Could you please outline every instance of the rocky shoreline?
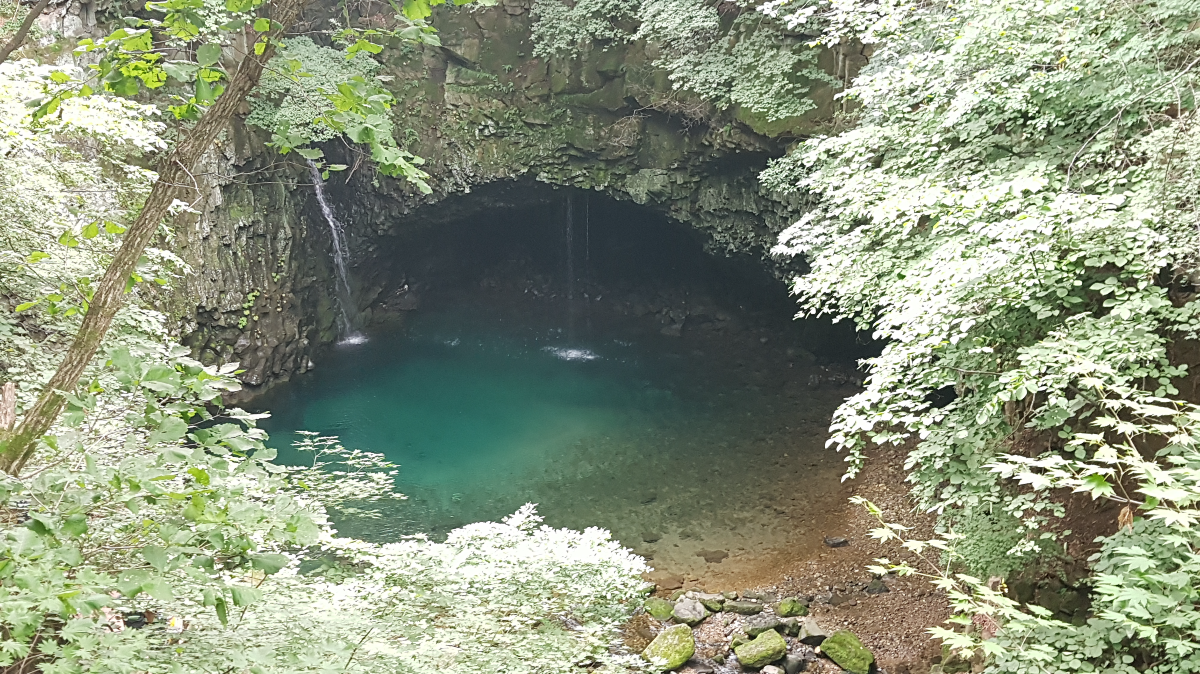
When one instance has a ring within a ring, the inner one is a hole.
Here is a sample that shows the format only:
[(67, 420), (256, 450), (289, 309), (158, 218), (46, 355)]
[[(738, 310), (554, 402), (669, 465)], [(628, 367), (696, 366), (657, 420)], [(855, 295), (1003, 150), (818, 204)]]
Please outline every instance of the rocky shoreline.
[[(652, 596), (645, 601), (640, 628), (644, 635), (653, 634), (653, 638), (641, 653), (657, 668), (697, 674), (720, 674), (757, 670), (765, 674), (796, 674), (803, 671), (819, 671), (823, 659), (852, 674), (869, 674), (876, 658), (850, 630), (829, 630), (808, 613), (813, 597), (777, 597), (771, 593), (745, 592), (711, 593), (679, 590), (672, 594), (673, 600)], [(887, 586), (880, 580), (877, 591), (887, 592)]]

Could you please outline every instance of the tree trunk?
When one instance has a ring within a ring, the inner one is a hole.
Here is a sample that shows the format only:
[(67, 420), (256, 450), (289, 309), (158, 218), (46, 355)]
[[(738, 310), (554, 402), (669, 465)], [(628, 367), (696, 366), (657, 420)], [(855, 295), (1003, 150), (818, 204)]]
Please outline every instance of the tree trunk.
[(13, 51), (17, 49), (25, 40), (35, 21), (44, 11), (49, 4), (50, 0), (39, 0), (39, 2), (30, 10), (14, 35), (0, 50), (0, 63), (5, 62)]
[[(73, 390), (93, 358), (115, 315), (122, 305), (126, 284), (145, 248), (153, 238), (173, 202), (188, 188), (198, 188), (191, 171), (259, 80), (265, 64), (275, 52), (269, 44), (262, 55), (249, 54), (243, 59), (224, 92), (191, 130), (182, 132), (179, 141), (158, 168), (158, 178), (137, 218), (125, 233), (122, 243), (99, 284), (78, 333), (58, 369), (46, 385), (35, 404), (27, 411), (18, 427), (8, 437), (0, 454), (0, 469), (16, 476), (37, 448), (37, 442), (53, 425), (65, 402), (63, 393)], [(308, 0), (278, 0), (271, 5), (272, 18), (278, 25), (269, 35), (275, 40), (296, 21)]]

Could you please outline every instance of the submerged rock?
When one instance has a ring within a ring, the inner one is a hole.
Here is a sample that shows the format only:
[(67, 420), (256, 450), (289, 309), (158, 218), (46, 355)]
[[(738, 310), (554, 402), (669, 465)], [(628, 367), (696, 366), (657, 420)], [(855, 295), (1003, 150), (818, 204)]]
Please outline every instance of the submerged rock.
[(684, 597), (675, 604), (672, 616), (676, 621), (690, 625), (697, 625), (711, 615), (710, 613), (699, 600)]
[(701, 550), (695, 553), (709, 563), (719, 563), (730, 556), (727, 551), (720, 550)]
[(799, 599), (794, 597), (787, 597), (780, 601), (776, 610), (779, 616), (784, 617), (794, 617), (807, 615), (808, 611), (807, 605)]
[(868, 674), (874, 659), (872, 652), (864, 647), (856, 635), (848, 630), (839, 630), (825, 640), (820, 647), (821, 652), (839, 666), (852, 674)]
[(644, 658), (662, 670), (670, 670), (680, 667), (690, 659), (695, 653), (695, 641), (691, 628), (686, 625), (674, 625), (660, 633), (646, 648), (642, 654)]
[(746, 667), (759, 668), (783, 658), (786, 653), (787, 645), (783, 637), (772, 629), (762, 633), (752, 641), (738, 646), (734, 649), (739, 662)]
[(665, 621), (671, 618), (674, 607), (673, 603), (663, 599), (655, 597), (645, 599), (644, 606), (646, 610), (651, 616), (660, 621)]

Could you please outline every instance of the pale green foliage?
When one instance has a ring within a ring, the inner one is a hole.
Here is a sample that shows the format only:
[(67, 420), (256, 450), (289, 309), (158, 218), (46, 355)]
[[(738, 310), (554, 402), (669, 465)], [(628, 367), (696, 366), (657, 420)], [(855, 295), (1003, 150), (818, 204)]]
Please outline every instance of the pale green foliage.
[(645, 0), (641, 8), (642, 22), (635, 37), (660, 44), (661, 54), (654, 66), (666, 69), (674, 86), (698, 95), (724, 109), (735, 104), (773, 121), (801, 115), (816, 106), (806, 97), (811, 81), (837, 82), (815, 67), (817, 52), (797, 39), (787, 37), (779, 30), (776, 22), (759, 13), (749, 12), (736, 17), (728, 30), (720, 30), (720, 18), (714, 6), (692, 0)]
[(629, 40), (637, 20), (640, 4), (638, 0), (581, 0), (571, 3), (554, 0), (536, 3), (534, 10), (535, 19), (532, 28), (535, 55), (544, 57), (559, 56), (579, 56), (583, 50), (593, 47), (601, 47), (608, 43), (622, 43)]
[[(269, 131), (291, 132), (309, 142), (319, 142), (337, 137), (340, 133), (319, 120), (331, 106), (324, 93), (337, 90), (338, 85), (355, 77), (371, 79), (381, 66), (365, 51), (360, 51), (348, 57), (345, 52), (317, 45), (308, 37), (283, 39), (283, 45), (270, 63), (252, 97), (247, 122)], [(293, 73), (288, 61), (297, 61), (302, 64), (303, 73), (298, 75)], [(390, 119), (385, 129), (390, 134)]]
[[(1025, 521), (1028, 533), (1019, 551), (1036, 554), (1046, 516), (1055, 512), (1055, 487), (1126, 502), (1175, 556), (1134, 551), (1110, 537), (1093, 563), (1095, 621), (1075, 628), (966, 583), (962, 611), (993, 614), (1003, 625), (996, 641), (985, 644), (998, 672), (1124, 671), (1187, 672), (1200, 670), (1200, 619), (1189, 609), (1200, 574), (1193, 551), (1200, 486), (1200, 413), (1182, 401), (1173, 381), (1187, 372), (1170, 360), (1170, 341), (1196, 338), (1197, 314), (1192, 283), (1198, 247), (1195, 199), (1199, 178), (1194, 94), (1200, 3), (1047, 2), (877, 3), (837, 0), (796, 9), (780, 3), (768, 8), (786, 22), (822, 29), (826, 44), (856, 37), (874, 46), (872, 61), (846, 94), (858, 107), (845, 133), (808, 140), (762, 176), (768, 187), (806, 191), (814, 208), (782, 237), (777, 254), (805, 256), (813, 272), (795, 281), (804, 312), (851, 318), (887, 342), (882, 355), (867, 362), (872, 373), (865, 391), (847, 400), (834, 417), (832, 444), (847, 451), (851, 476), (859, 471), (867, 444), (915, 441), (907, 463), (917, 498), (924, 507), (952, 514), (963, 508), (999, 509)], [(934, 409), (929, 394), (953, 386), (958, 399)], [(973, 645), (975, 637), (959, 634), (957, 644)], [(1012, 477), (1032, 488), (1018, 493)]]
[(674, 87), (694, 94), (724, 109), (737, 105), (770, 122), (798, 116), (816, 107), (806, 96), (813, 81), (837, 82), (815, 66), (817, 52), (800, 39), (783, 35), (779, 22), (758, 12), (746, 12), (723, 25), (715, 5), (697, 0), (585, 0), (571, 4), (560, 0), (540, 0), (535, 6), (536, 20), (532, 28), (536, 55), (580, 57), (588, 48), (600, 48), (612, 43), (645, 40), (655, 45), (659, 53), (652, 65), (667, 71)]

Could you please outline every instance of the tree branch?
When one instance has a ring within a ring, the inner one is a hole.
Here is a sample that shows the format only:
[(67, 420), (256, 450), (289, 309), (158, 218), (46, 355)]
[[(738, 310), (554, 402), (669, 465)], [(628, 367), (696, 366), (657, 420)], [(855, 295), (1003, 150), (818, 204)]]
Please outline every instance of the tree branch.
[(125, 233), (121, 245), (98, 285), (80, 328), (62, 362), (20, 424), (5, 441), (0, 434), (0, 469), (16, 476), (36, 450), (38, 441), (53, 425), (65, 402), (64, 393), (74, 389), (93, 358), (115, 315), (123, 303), (126, 285), (141, 256), (185, 184), (191, 184), (191, 171), (232, 117), (260, 78), (266, 63), (274, 54), (273, 44), (299, 17), (308, 0), (280, 0), (271, 6), (275, 27), (270, 31), (266, 48), (262, 54), (249, 54), (243, 59), (225, 91), (191, 129), (180, 134), (180, 140), (158, 168), (158, 178), (137, 218)]
[(0, 50), (0, 63), (4, 63), (8, 58), (12, 52), (16, 50), (25, 40), (32, 27), (34, 22), (45, 10), (51, 0), (40, 0), (28, 13), (18, 29), (11, 39)]

